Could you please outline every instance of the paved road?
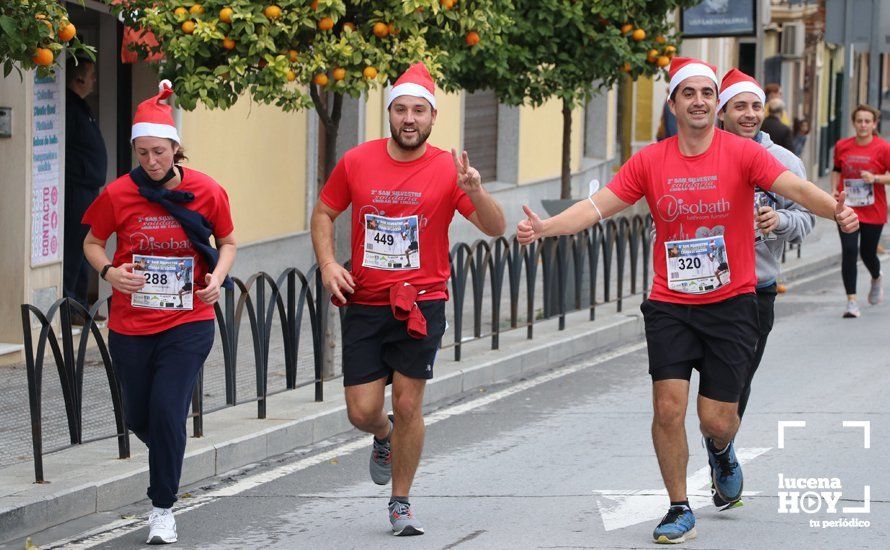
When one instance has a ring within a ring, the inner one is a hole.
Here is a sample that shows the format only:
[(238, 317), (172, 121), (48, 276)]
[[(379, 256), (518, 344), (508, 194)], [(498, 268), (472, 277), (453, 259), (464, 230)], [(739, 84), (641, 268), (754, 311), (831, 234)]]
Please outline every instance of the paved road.
[[(624, 548), (651, 547), (650, 534), (667, 505), (650, 439), (650, 389), (643, 346), (633, 346), (516, 384), (490, 388), (442, 405), (428, 417), (427, 443), (412, 500), (428, 532), (423, 538), (397, 539), (390, 535), (386, 512), (388, 489), (371, 484), (367, 472), (369, 438), (351, 436), (299, 451), (203, 487), (191, 487), (178, 515), (181, 548)], [(836, 272), (795, 285), (779, 302), (779, 315), (737, 444), (745, 458), (746, 506), (723, 513), (708, 505), (702, 468), (707, 464), (692, 409), (688, 419), (690, 465), (699, 536), (690, 548), (890, 548), (890, 474), (886, 468), (890, 444), (890, 384), (887, 328), (890, 324), (890, 305), (864, 308), (861, 320), (841, 320), (843, 296)], [(70, 547), (128, 548), (140, 546), (145, 539), (144, 519), (119, 519), (146, 510), (144, 504), (72, 522), (33, 537), (43, 549), (60, 540)], [(831, 514), (824, 501), (809, 497), (797, 503), (816, 512), (779, 513), (779, 492), (811, 491), (778, 487), (782, 478), (826, 478), (828, 499), (838, 499)], [(778, 448), (777, 421), (805, 421), (807, 426), (786, 428), (783, 448)], [(864, 450), (864, 429), (857, 425), (843, 427), (843, 421), (870, 421), (869, 448)], [(95, 528), (98, 534), (85, 538), (78, 533)], [(850, 510), (869, 506), (868, 513)]]

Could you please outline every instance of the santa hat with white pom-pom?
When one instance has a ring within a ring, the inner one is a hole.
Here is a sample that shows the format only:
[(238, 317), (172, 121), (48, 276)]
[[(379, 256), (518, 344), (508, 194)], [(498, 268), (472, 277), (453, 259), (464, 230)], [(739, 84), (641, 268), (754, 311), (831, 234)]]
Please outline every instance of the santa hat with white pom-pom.
[(166, 103), (166, 99), (170, 97), (173, 93), (172, 83), (166, 79), (159, 82), (159, 93), (143, 102), (137, 107), (134, 117), (131, 136), (131, 144), (137, 137), (155, 137), (171, 139), (177, 143), (181, 142), (175, 125), (171, 106)]

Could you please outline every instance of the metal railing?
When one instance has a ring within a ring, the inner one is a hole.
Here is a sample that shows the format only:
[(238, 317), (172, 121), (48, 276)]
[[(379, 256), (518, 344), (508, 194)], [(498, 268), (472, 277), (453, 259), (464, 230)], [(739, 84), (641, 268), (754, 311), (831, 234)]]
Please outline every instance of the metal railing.
[[(455, 244), (450, 253), (453, 342), (441, 346), (454, 349), (454, 360), (461, 361), (464, 343), (490, 337), (492, 349), (499, 349), (501, 333), (525, 328), (527, 339), (533, 339), (535, 320), (557, 317), (559, 330), (565, 329), (567, 312), (587, 309), (593, 322), (598, 304), (614, 302), (620, 312), (626, 296), (648, 292), (650, 255), (651, 217), (636, 216), (606, 220), (574, 235), (545, 239), (523, 246), (514, 237)], [(322, 284), (315, 264), (306, 272), (289, 267), (276, 278), (262, 271), (242, 281), (236, 278), (235, 291), (224, 291), (215, 308), (225, 381), (225, 405), (205, 410), (203, 399), (204, 373), (199, 376), (192, 402), (193, 437), (203, 436), (203, 418), (206, 413), (256, 400), (258, 418), (266, 418), (268, 396), (314, 384), (314, 401), (323, 401), (323, 366), (331, 350), (325, 340), (330, 302)], [(131, 455), (121, 393), (103, 332), (94, 319), (108, 297), (87, 310), (69, 298), (56, 301), (45, 313), (29, 303), (21, 306), (31, 422), (32, 443), (36, 482), (44, 482), (43, 456), (83, 443), (117, 437), (119, 458)], [(90, 336), (98, 350), (107, 379), (114, 415), (115, 433), (88, 439), (83, 438), (83, 372)], [(48, 346), (57, 371), (62, 391), (70, 443), (47, 450), (43, 448), (42, 390)], [(243, 399), (238, 392), (239, 345), (246, 312), (253, 353), (252, 361), (255, 378), (255, 396)], [(269, 371), (272, 334), (280, 330), (284, 364), (284, 388), (269, 390)], [(310, 323), (309, 338), (314, 373), (308, 382), (298, 383), (297, 374), (306, 313)], [(76, 347), (72, 315), (77, 312), (86, 319)], [(32, 333), (32, 319), (40, 326), (35, 345)], [(472, 336), (464, 338), (465, 325), (472, 323)], [(471, 304), (472, 320), (464, 319), (466, 306)], [(482, 322), (486, 308), (491, 322)], [(540, 290), (542, 307), (535, 308)]]

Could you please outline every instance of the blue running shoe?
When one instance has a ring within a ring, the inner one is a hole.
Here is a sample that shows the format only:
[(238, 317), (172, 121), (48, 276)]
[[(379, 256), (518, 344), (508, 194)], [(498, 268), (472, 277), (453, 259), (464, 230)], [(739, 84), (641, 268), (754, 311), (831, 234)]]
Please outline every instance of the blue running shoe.
[[(716, 449), (710, 439), (706, 439), (706, 447), (708, 454), (714, 493), (714, 496), (719, 498), (725, 505), (733, 504), (741, 499), (743, 487), (743, 477), (741, 467), (737, 460), (732, 442), (721, 452)], [(719, 501), (715, 497), (715, 504)]]
[(653, 532), (653, 539), (655, 543), (666, 544), (679, 544), (694, 539), (697, 535), (695, 527), (695, 517), (691, 509), (684, 505), (677, 505), (670, 507), (667, 513)]

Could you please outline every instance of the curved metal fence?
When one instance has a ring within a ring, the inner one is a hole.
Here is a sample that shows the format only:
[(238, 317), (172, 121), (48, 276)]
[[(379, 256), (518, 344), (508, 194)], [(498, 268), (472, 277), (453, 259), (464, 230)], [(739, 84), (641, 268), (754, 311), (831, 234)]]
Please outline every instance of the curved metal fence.
[[(535, 322), (556, 317), (560, 331), (565, 328), (567, 312), (587, 309), (593, 322), (598, 304), (613, 302), (620, 312), (626, 296), (648, 292), (651, 244), (651, 219), (648, 215), (608, 219), (574, 235), (545, 239), (521, 246), (515, 237), (455, 244), (451, 251), (451, 313), (453, 341), (441, 343), (443, 348), (453, 348), (454, 359), (460, 362), (466, 341), (490, 338), (492, 349), (499, 349), (501, 333), (524, 328), (528, 339), (533, 338)], [(195, 438), (203, 435), (203, 416), (209, 412), (256, 400), (258, 418), (266, 418), (268, 396), (313, 384), (315, 401), (323, 401), (324, 364), (330, 364), (332, 350), (327, 339), (330, 302), (319, 277), (316, 264), (306, 272), (289, 267), (276, 278), (262, 271), (242, 280), (235, 278), (235, 291), (224, 291), (215, 307), (224, 375), (225, 403), (212, 409), (204, 406), (204, 372), (198, 379), (192, 403), (192, 431)], [(36, 482), (44, 482), (43, 455), (91, 441), (117, 437), (119, 458), (130, 457), (129, 439), (119, 386), (104, 334), (95, 321), (97, 312), (110, 298), (103, 299), (88, 311), (71, 299), (62, 298), (44, 312), (29, 303), (21, 306), (31, 420), (32, 443)], [(114, 418), (114, 433), (83, 439), (83, 378), (85, 358), (93, 340), (106, 375)], [(44, 450), (42, 389), (47, 356), (54, 362), (62, 392), (70, 443)], [(270, 358), (273, 333), (280, 339), (284, 366), (284, 387), (270, 388)], [(255, 394), (246, 397), (239, 394), (237, 379), (239, 370), (252, 366)], [(310, 356), (314, 373), (303, 383), (298, 382), (299, 358)], [(247, 328), (254, 357), (241, 358), (242, 328)], [(75, 312), (87, 319), (79, 336), (71, 321)], [(310, 330), (304, 331), (307, 313)]]

